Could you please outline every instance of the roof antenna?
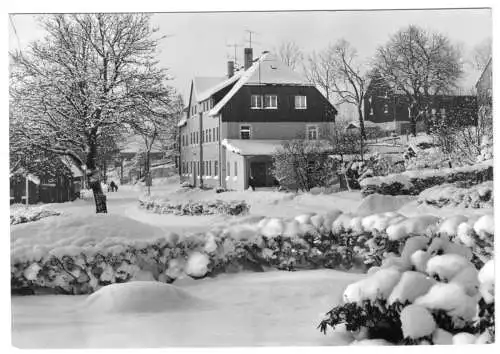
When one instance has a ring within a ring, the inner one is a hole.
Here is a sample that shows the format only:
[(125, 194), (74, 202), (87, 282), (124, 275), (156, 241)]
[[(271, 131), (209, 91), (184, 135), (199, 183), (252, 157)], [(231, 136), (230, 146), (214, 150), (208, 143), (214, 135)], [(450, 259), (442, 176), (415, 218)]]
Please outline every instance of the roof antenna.
[[(244, 31), (247, 32), (249, 36), (249, 39), (247, 41), (249, 44), (249, 48), (252, 48), (252, 34), (258, 34), (257, 32), (247, 29)], [(254, 41), (254, 44), (258, 44), (259, 43)]]
[(237, 61), (237, 48), (243, 46), (240, 44), (234, 43), (232, 44), (226, 44), (226, 47), (230, 47), (234, 48), (234, 57), (233, 59), (236, 67)]

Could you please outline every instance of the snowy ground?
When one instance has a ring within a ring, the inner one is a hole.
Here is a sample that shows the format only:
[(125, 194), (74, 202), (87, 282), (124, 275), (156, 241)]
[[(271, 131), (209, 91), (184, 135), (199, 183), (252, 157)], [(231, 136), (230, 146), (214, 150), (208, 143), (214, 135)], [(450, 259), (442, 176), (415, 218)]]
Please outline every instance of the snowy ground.
[[(346, 345), (349, 341), (349, 336), (341, 334), (323, 336), (316, 328), (322, 315), (338, 303), (341, 294), (347, 285), (363, 276), (329, 270), (295, 272), (243, 273), (219, 276), (215, 279), (178, 281), (174, 284), (195, 298), (190, 306), (177, 306), (168, 310), (160, 306), (157, 312), (145, 314), (136, 312), (94, 315), (85, 309), (86, 296), (33, 296), (12, 298), (13, 343), (16, 347), (27, 348), (145, 347), (182, 346), (318, 345)], [(364, 206), (359, 192), (345, 192), (328, 195), (321, 195), (282, 193), (266, 190), (259, 191), (229, 192), (217, 194), (213, 191), (188, 190), (180, 192), (178, 184), (168, 183), (153, 187), (152, 193), (174, 200), (199, 200), (204, 199), (245, 200), (251, 205), (250, 216), (242, 217), (212, 216), (179, 216), (154, 214), (138, 208), (137, 198), (142, 194), (141, 188), (121, 186), (118, 193), (108, 193), (108, 213), (142, 222), (151, 226), (151, 235), (163, 231), (185, 232), (202, 231), (221, 223), (225, 224), (242, 222), (253, 217), (292, 217), (309, 212), (325, 212), (331, 209), (339, 209), (345, 212), (356, 212), (361, 204), (364, 213), (376, 213), (381, 206), (384, 211), (391, 210), (390, 198), (381, 205), (370, 205), (365, 199)], [(43, 244), (67, 236), (67, 230), (47, 231), (57, 226), (62, 218), (78, 216), (82, 222), (80, 232), (76, 223), (70, 237), (84, 232), (85, 217), (94, 214), (94, 201), (77, 200), (69, 203), (47, 205), (43, 207), (64, 212), (61, 216), (47, 218), (37, 222), (11, 226), (11, 241), (35, 240), (37, 231), (47, 236), (39, 241)], [(437, 216), (483, 214), (489, 210), (479, 209), (438, 208), (418, 204), (413, 197), (403, 202), (394, 200), (394, 207), (405, 216), (428, 214)], [(140, 233), (130, 229), (122, 237), (136, 237)], [(114, 226), (102, 224), (102, 232), (107, 234)], [(127, 228), (125, 221), (118, 229)]]
[(179, 282), (181, 288), (194, 297), (191, 301), (193, 306), (179, 306), (174, 309), (164, 308), (158, 303), (158, 312), (150, 313), (124, 312), (93, 316), (84, 303), (87, 296), (36, 296), (12, 298), (13, 332), (13, 345), (19, 348), (76, 348), (200, 346), (344, 345), (350, 343), (350, 337), (344, 333), (323, 335), (316, 328), (322, 316), (337, 304), (346, 285), (359, 279), (363, 275), (343, 273), (331, 270), (317, 270), (315, 271), (251, 273), (243, 273), (219, 276), (213, 279)]

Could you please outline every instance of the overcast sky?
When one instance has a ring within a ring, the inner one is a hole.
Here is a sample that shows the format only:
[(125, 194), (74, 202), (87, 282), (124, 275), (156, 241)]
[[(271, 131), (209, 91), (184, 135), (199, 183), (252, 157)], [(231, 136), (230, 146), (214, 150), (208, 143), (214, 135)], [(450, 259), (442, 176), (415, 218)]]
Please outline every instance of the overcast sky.
[[(168, 67), (174, 79), (171, 83), (186, 97), (188, 93), (190, 80), (194, 76), (224, 76), (226, 72), (226, 63), (230, 56), (234, 56), (234, 49), (226, 46), (235, 43), (241, 45), (237, 50), (238, 60), (242, 60), (243, 46), (248, 38), (247, 30), (254, 31), (252, 47), (256, 56), (264, 50), (273, 50), (283, 41), (295, 41), (304, 52), (321, 49), (341, 38), (348, 40), (358, 51), (360, 60), (369, 61), (378, 46), (384, 44), (392, 33), (403, 27), (413, 24), (445, 34), (455, 42), (463, 45), (466, 53), (470, 53), (475, 45), (492, 35), (492, 26), (491, 11), (487, 9), (458, 9), (453, 10), (350, 11), (300, 12), (180, 13), (163, 13), (153, 15), (153, 24), (159, 27), (161, 33), (171, 36), (162, 41), (160, 59), (161, 66)], [(39, 28), (33, 15), (14, 15), (10, 26), (9, 41), (10, 48), (24, 48), (29, 42), (43, 37), (43, 31)], [(472, 87), (478, 74), (470, 71), (463, 86)]]

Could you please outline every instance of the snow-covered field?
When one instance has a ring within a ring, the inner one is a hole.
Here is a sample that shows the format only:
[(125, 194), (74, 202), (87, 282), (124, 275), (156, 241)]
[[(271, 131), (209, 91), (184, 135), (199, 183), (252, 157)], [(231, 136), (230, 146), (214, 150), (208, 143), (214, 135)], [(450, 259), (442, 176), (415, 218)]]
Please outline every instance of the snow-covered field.
[[(249, 273), (222, 275), (214, 279), (178, 281), (175, 286), (161, 284), (171, 289), (165, 289), (155, 297), (148, 296), (147, 301), (139, 301), (145, 296), (139, 291), (119, 291), (109, 298), (107, 294), (94, 293), (102, 296), (92, 302), (87, 300), (88, 296), (33, 296), (12, 298), (13, 333), (13, 345), (20, 348), (81, 348), (193, 346), (261, 346), (284, 345), (288, 346), (309, 345), (346, 345), (353, 339), (346, 333), (324, 335), (315, 329), (325, 312), (340, 301), (343, 289), (351, 282), (361, 279), (364, 275), (344, 273), (331, 270), (315, 270), (317, 271)], [(151, 283), (140, 282), (142, 287), (151, 294)], [(179, 296), (179, 292), (187, 294), (192, 297)], [(110, 305), (109, 301), (121, 304), (114, 306)]]
[[(162, 283), (139, 282), (108, 286), (89, 296), (44, 296), (12, 297), (13, 344), (18, 348), (163, 347), (168, 346), (331, 345), (346, 345), (353, 340), (349, 334), (340, 332), (325, 336), (316, 328), (325, 312), (340, 302), (342, 294), (347, 285), (362, 279), (363, 275), (327, 270), (310, 271), (225, 274), (202, 280), (181, 279), (175, 282), (175, 286)], [(320, 195), (284, 193), (269, 190), (216, 193), (212, 191), (179, 190), (178, 184), (166, 183), (152, 188), (153, 194), (179, 201), (216, 199), (229, 200), (245, 200), (251, 207), (249, 216), (184, 216), (155, 214), (139, 209), (137, 199), (143, 192), (140, 187), (121, 186), (118, 193), (108, 193), (108, 209), (110, 215), (95, 216), (93, 200), (42, 206), (63, 212), (61, 216), (47, 218), (31, 223), (11, 226), (11, 240), (13, 248), (36, 250), (37, 246), (56, 248), (91, 235), (100, 239), (123, 238), (135, 240), (153, 239), (171, 231), (180, 233), (204, 231), (222, 225), (240, 224), (263, 217), (274, 218), (290, 218), (307, 213), (324, 213), (334, 209), (342, 211), (347, 222), (351, 223), (350, 213), (361, 215), (397, 212), (407, 217), (419, 216), (426, 218), (460, 216), (452, 226), (454, 231), (459, 222), (468, 221), (475, 222), (479, 215), (492, 214), (493, 209), (441, 208), (418, 204), (416, 197), (396, 197), (372, 195), (363, 200), (359, 192), (346, 192)], [(95, 220), (90, 225), (85, 222), (91, 214)], [(401, 230), (388, 230), (388, 234), (399, 234)]]

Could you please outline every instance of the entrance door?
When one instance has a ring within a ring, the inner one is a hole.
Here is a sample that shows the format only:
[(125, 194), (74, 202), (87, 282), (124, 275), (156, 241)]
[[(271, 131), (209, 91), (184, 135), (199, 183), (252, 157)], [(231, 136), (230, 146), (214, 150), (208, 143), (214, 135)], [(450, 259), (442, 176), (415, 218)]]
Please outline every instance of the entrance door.
[(197, 177), (197, 165), (195, 161), (193, 164), (193, 186), (196, 187)]
[(251, 173), (254, 179), (255, 186), (257, 187), (261, 187), (266, 186), (266, 174), (267, 176), (266, 170), (267, 172), (266, 163), (264, 162), (255, 162), (251, 163)]

